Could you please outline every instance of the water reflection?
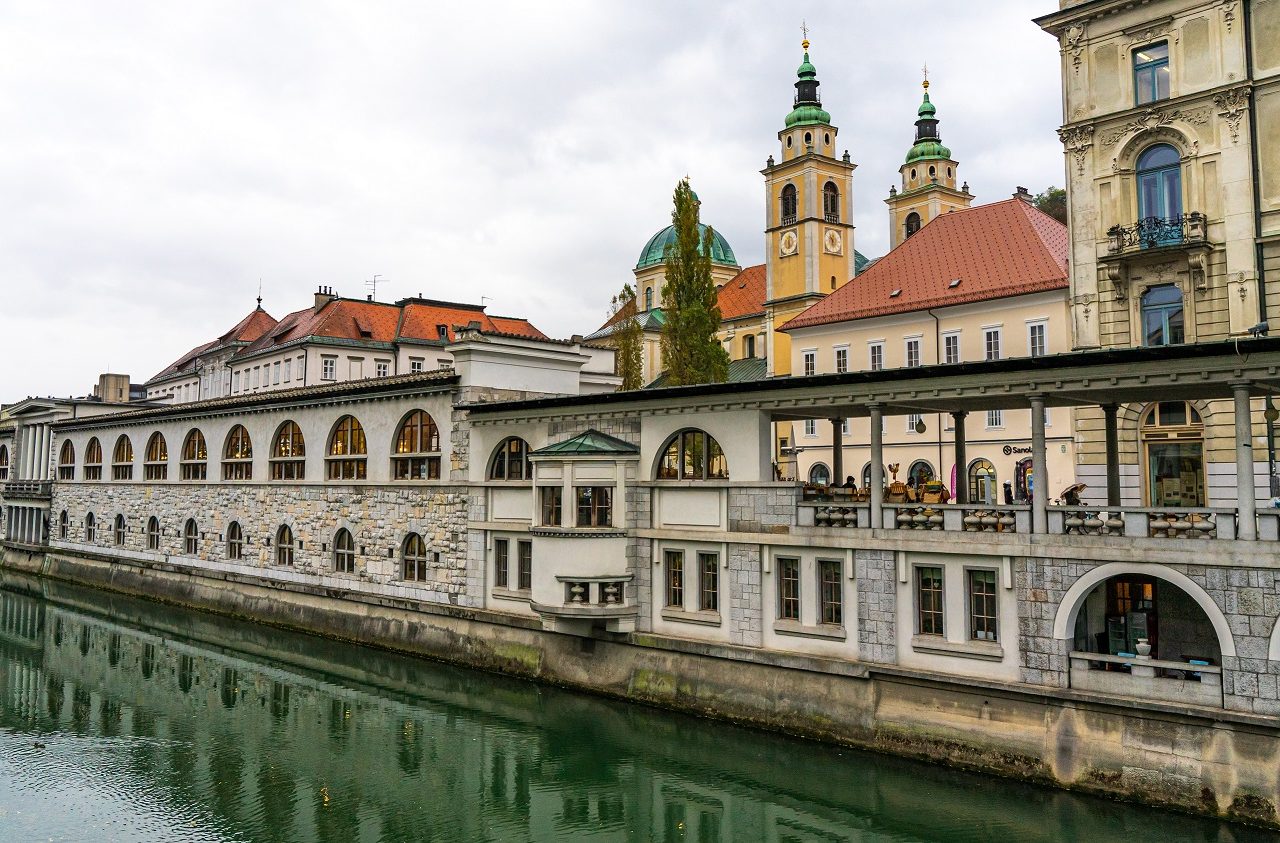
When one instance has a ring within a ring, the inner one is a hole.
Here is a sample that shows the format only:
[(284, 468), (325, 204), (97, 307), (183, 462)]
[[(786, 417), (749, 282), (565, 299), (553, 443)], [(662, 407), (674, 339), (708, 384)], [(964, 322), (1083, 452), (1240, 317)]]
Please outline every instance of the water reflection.
[(303, 636), (61, 585), (5, 576), (8, 590), (0, 591), (0, 839), (363, 841), (659, 840), (664, 841), (1072, 840), (1263, 839), (1255, 832), (891, 759), (819, 746)]

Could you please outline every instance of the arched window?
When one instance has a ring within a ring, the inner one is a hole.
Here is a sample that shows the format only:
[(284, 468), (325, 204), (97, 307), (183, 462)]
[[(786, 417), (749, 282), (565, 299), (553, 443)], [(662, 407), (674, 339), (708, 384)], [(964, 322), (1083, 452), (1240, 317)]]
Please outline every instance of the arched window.
[(920, 229), (922, 224), (920, 215), (916, 212), (912, 212), (906, 217), (905, 224), (905, 236), (909, 238)]
[(1139, 238), (1144, 248), (1182, 242), (1182, 228), (1181, 164), (1179, 152), (1168, 144), (1158, 144), (1148, 148), (1138, 156), (1136, 168), (1138, 198)]
[(826, 465), (822, 463), (815, 463), (811, 468), (809, 472), (809, 484), (825, 486), (831, 483), (830, 471)]
[(127, 531), (126, 520), (122, 514), (117, 514), (114, 520), (113, 536), (115, 545), (122, 546), (125, 544)]
[(168, 456), (167, 443), (163, 434), (157, 431), (152, 434), (148, 441), (144, 461), (144, 480), (167, 480)]
[(404, 580), (419, 581), (426, 581), (429, 576), (429, 559), (426, 543), (419, 533), (410, 533), (405, 540), (403, 547), (403, 563), (402, 568)]
[(1153, 405), (1142, 414), (1139, 426), (1147, 477), (1148, 506), (1177, 506), (1194, 507), (1207, 505), (1204, 457), (1204, 421), (1196, 409), (1185, 401), (1166, 401)]
[(518, 437), (509, 437), (502, 442), (495, 451), (490, 463), (489, 480), (512, 480), (523, 481), (532, 479), (532, 465), (529, 457), (530, 449), (528, 443)]
[(206, 443), (202, 433), (199, 429), (192, 429), (185, 438), (180, 458), (182, 480), (207, 480), (207, 461), (208, 457)]
[(303, 480), (305, 475), (305, 442), (299, 426), (293, 420), (287, 420), (279, 426), (273, 439), (270, 460), (271, 480)]
[(67, 540), (69, 535), (69, 514), (67, 510), (62, 510), (59, 515), (58, 522), (59, 528), (58, 532), (60, 540)]
[(827, 181), (823, 188), (823, 195), (824, 217), (827, 222), (832, 223), (838, 223), (840, 220), (840, 197), (838, 187), (831, 181)]
[(85, 541), (91, 543), (96, 541), (96, 522), (94, 513), (90, 512), (86, 514), (84, 521)]
[(9, 454), (8, 447), (4, 445), (0, 445), (0, 480), (7, 480), (9, 475)]
[(397, 480), (408, 480), (439, 479), (441, 465), (439, 429), (430, 414), (420, 410), (415, 410), (407, 415), (401, 423), (395, 442), (395, 449), (392, 460), (393, 478)]
[(252, 444), (249, 434), (243, 425), (237, 424), (229, 432), (225, 443), (222, 466), (224, 480), (247, 480), (252, 479)]
[(907, 475), (907, 483), (914, 488), (920, 488), (927, 482), (934, 478), (934, 472), (930, 463), (925, 460), (916, 460), (910, 465)]
[(701, 430), (686, 429), (672, 436), (663, 447), (656, 479), (702, 480), (711, 479), (729, 479), (727, 463), (721, 447), (715, 439)]
[(161, 533), (159, 521), (157, 517), (153, 516), (148, 519), (146, 527), (146, 543), (147, 549), (152, 551), (159, 550)]
[[(74, 480), (75, 474), (75, 450), (74, 445), (69, 439), (64, 441), (61, 447), (59, 457), (58, 480)], [(0, 462), (4, 462), (7, 472), (7, 454), (0, 454)]]
[(986, 459), (977, 459), (971, 463), (968, 470), (969, 492), (969, 502), (975, 504), (995, 505), (998, 501), (997, 492), (997, 479), (994, 465)]
[(783, 188), (781, 194), (781, 224), (786, 225), (795, 223), (797, 218), (797, 191), (794, 185), (790, 184), (786, 184)]
[(97, 437), (92, 437), (87, 444), (85, 452), (84, 479), (88, 481), (97, 481), (102, 479), (102, 450), (101, 445)]
[(644, 296), (644, 303), (646, 311), (653, 309), (653, 303), (654, 293), (653, 288), (649, 287), (645, 289)]
[(355, 546), (352, 534), (345, 528), (340, 528), (335, 536), (334, 543), (334, 570), (340, 573), (355, 573)]
[(188, 519), (185, 523), (183, 532), (184, 542), (184, 552), (188, 555), (196, 555), (199, 550), (199, 536), (198, 525), (194, 519)]
[(1149, 288), (1142, 295), (1140, 303), (1144, 346), (1154, 346), (1180, 344), (1185, 341), (1183, 298), (1181, 290), (1176, 284), (1167, 284)]
[(131, 480), (133, 475), (133, 467), (134, 453), (131, 441), (128, 436), (122, 434), (117, 439), (113, 451), (112, 472), (113, 480)]
[(334, 427), (329, 440), (327, 463), (327, 478), (333, 480), (364, 480), (367, 475), (367, 452), (365, 434), (358, 420), (349, 414), (341, 418)]
[(869, 462), (864, 465), (862, 472), (862, 490), (869, 490), (871, 485), (871, 463)]
[(744, 359), (754, 359), (756, 355), (755, 352), (755, 336), (752, 334), (748, 334), (744, 337), (743, 354)]
[(294, 562), (294, 554), (295, 550), (294, 537), (291, 528), (287, 525), (281, 525), (277, 531), (276, 536), (275, 561), (277, 565), (292, 566)]
[(226, 558), (229, 560), (241, 560), (243, 557), (244, 535), (243, 529), (238, 522), (233, 521), (228, 527), (226, 534)]

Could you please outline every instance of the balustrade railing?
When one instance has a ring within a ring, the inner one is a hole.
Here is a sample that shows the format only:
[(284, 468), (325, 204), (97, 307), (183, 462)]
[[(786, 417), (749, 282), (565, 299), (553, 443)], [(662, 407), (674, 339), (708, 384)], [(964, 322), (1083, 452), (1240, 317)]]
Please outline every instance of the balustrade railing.
[(1206, 238), (1206, 219), (1203, 213), (1194, 212), (1173, 217), (1149, 217), (1141, 219), (1128, 226), (1117, 225), (1110, 228), (1107, 233), (1110, 239), (1109, 250), (1113, 255), (1133, 249), (1146, 249), (1165, 246), (1204, 242)]
[(615, 580), (564, 580), (565, 594), (565, 604), (572, 607), (619, 606), (623, 604), (625, 579)]
[(1049, 532), (1055, 534), (1101, 536), (1125, 536), (1125, 526), (1124, 513), (1118, 509), (1079, 507), (1065, 507), (1049, 509)]
[(51, 497), (52, 489), (52, 481), (46, 480), (16, 480), (3, 483), (3, 496), (7, 499), (23, 498), (32, 499), (46, 499)]

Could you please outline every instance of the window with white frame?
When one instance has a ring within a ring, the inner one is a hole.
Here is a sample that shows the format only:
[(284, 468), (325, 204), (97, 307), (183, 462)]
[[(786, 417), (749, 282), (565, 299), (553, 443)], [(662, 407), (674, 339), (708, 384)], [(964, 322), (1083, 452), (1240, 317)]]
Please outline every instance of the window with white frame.
[(387, 377), (389, 373), (389, 361), (379, 360), (375, 364), (375, 373), (376, 377)]
[(919, 338), (908, 338), (905, 344), (905, 358), (907, 367), (917, 367), (921, 365), (921, 342)]
[(336, 380), (336, 372), (337, 358), (332, 356), (324, 356), (322, 359), (322, 366), (321, 379), (328, 381)]
[(987, 413), (987, 422), (986, 426), (989, 428), (1002, 428), (1004, 425), (1003, 414), (1003, 410), (989, 410)]
[(961, 362), (960, 347), (960, 335), (956, 333), (948, 334), (943, 336), (944, 350), (944, 362), (948, 364), (953, 364)]
[(1028, 354), (1033, 357), (1044, 356), (1047, 352), (1047, 324), (1044, 322), (1034, 322), (1028, 324)]
[(812, 437), (817, 435), (816, 426), (816, 420), (812, 419), (806, 419), (804, 422), (804, 435), (808, 437)]
[(289, 358), (283, 361), (283, 381), (287, 383), (292, 380), (292, 358)]
[(816, 372), (816, 352), (811, 350), (802, 352), (803, 366), (803, 372), (804, 376), (813, 376)]
[(915, 433), (918, 424), (922, 423), (923, 419), (922, 415), (917, 413), (907, 415), (907, 433)]
[(878, 371), (884, 369), (884, 347), (882, 342), (877, 342), (868, 344), (869, 354), (869, 369), (872, 371)]
[(997, 595), (996, 574), (994, 570), (975, 570), (967, 571), (967, 586), (969, 601), (970, 639), (975, 640), (995, 642), (998, 638)]
[(410, 363), (410, 373), (418, 373), (424, 371), (424, 359), (419, 357), (411, 357), (409, 361)]
[(846, 373), (848, 370), (848, 347), (838, 347), (834, 349), (835, 369), (836, 373)]
[(258, 388), (260, 381), (260, 367), (256, 365), (253, 369), (252, 380), (252, 384), (253, 388)]
[(996, 360), (1001, 358), (1001, 329), (998, 327), (984, 328), (985, 360)]

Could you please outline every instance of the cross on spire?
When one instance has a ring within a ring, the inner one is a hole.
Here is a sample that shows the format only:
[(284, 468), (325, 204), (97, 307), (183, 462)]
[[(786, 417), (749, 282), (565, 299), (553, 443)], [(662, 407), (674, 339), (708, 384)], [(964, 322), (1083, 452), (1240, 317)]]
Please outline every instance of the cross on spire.
[(928, 72), (927, 61), (922, 68), (923, 76), (923, 86), (926, 91), (929, 87)]
[(802, 37), (803, 35), (802, 45), (805, 50), (809, 48), (808, 30), (806, 21), (802, 18)]

